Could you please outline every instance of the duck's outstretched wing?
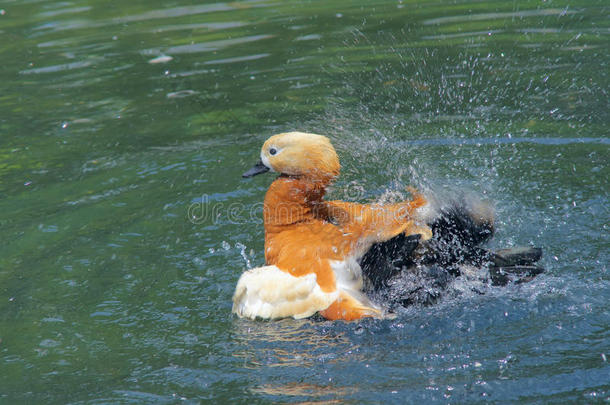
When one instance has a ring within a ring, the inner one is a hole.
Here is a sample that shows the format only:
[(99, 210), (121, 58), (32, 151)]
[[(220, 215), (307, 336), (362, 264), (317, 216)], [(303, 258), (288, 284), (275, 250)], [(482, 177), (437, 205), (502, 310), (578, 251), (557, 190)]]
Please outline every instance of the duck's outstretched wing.
[(493, 235), (494, 229), (494, 220), (492, 211), (478, 204), (474, 204), (459, 200), (455, 200), (440, 207), (426, 206), (427, 212), (426, 222), (431, 230), (431, 237), (422, 238), (418, 235), (408, 235), (400, 234), (386, 241), (374, 244), (364, 255), (360, 261), (363, 272), (371, 282), (375, 289), (382, 288), (389, 279), (405, 269), (418, 265), (437, 266), (450, 272), (457, 271), (456, 266), (467, 263), (473, 265), (481, 266), (489, 260), (489, 252), (479, 247)]
[(399, 273), (402, 269), (415, 265), (416, 258), (414, 253), (415, 249), (419, 246), (421, 238), (421, 234), (409, 235), (402, 233), (389, 240), (373, 244), (371, 247), (361, 259), (360, 263), (363, 273), (370, 282), (375, 290), (382, 288), (387, 281)]
[(249, 318), (276, 319), (290, 317), (297, 319), (309, 317), (316, 313), (329, 307), (340, 295), (336, 292), (323, 292), (317, 283), (315, 272), (299, 277), (295, 277), (273, 265), (249, 270), (243, 273), (237, 284), (233, 299), (233, 307), (232, 311), (241, 317)]
[(465, 200), (456, 200), (439, 210), (439, 214), (430, 224), (434, 235), (426, 244), (424, 252), (418, 260), (422, 264), (439, 266), (458, 276), (462, 265), (489, 268), (490, 278), (493, 285), (505, 285), (510, 281), (521, 283), (528, 281), (545, 270), (535, 265), (542, 257), (542, 249), (531, 247), (516, 247), (494, 251), (480, 247), (493, 236), (495, 230), (492, 210), (480, 202), (474, 204)]
[(467, 264), (480, 267), (489, 261), (488, 251), (479, 247), (494, 235), (494, 215), (490, 207), (480, 202), (473, 203), (459, 198), (437, 209), (436, 214), (429, 220), (429, 225), (432, 230), (432, 236), (425, 244), (422, 255), (418, 259), (419, 263), (437, 265), (452, 271), (457, 271), (456, 266)]
[(394, 289), (400, 289), (395, 296), (396, 303), (405, 306), (415, 304), (429, 304), (434, 302), (448, 286), (450, 280), (460, 275), (462, 268), (489, 268), (489, 277), (493, 285), (504, 285), (511, 281), (516, 283), (529, 281), (544, 270), (534, 264), (541, 258), (541, 249), (533, 248), (519, 248), (505, 249), (493, 252), (481, 247), (494, 234), (494, 221), (492, 210), (487, 207), (458, 199), (445, 204), (442, 208), (436, 208), (433, 213), (427, 217), (427, 224), (432, 230), (432, 238), (422, 242), (416, 235), (399, 235), (384, 242), (374, 244), (360, 260), (363, 273), (370, 282), (369, 286), (375, 291), (382, 291), (392, 284)]
[(426, 204), (426, 199), (420, 194), (412, 190), (413, 199), (395, 204), (363, 204), (340, 201), (329, 201), (320, 206), (320, 214), (325, 219), (336, 224), (345, 230), (345, 235), (350, 235), (361, 243), (368, 244), (384, 242), (401, 234), (409, 235), (420, 234), (426, 239), (432, 235), (431, 231), (426, 224), (416, 220), (417, 216), (416, 210)]

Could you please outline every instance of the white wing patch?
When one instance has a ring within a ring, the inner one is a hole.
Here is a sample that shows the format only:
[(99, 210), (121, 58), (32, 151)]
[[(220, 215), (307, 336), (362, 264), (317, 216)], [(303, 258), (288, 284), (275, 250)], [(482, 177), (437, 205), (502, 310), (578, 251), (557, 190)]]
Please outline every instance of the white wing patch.
[(342, 261), (334, 260), (329, 262), (333, 270), (335, 275), (338, 290), (348, 295), (359, 303), (362, 307), (367, 307), (371, 309), (371, 315), (378, 317), (384, 317), (385, 315), (380, 307), (371, 301), (363, 292), (363, 278), (361, 268), (357, 261), (354, 257), (349, 257)]
[(351, 290), (361, 290), (363, 287), (363, 282), (362, 271), (356, 259), (352, 257), (349, 257), (342, 261), (336, 260), (331, 260), (330, 265), (335, 275), (337, 286), (339, 288)]
[(233, 298), (233, 312), (242, 317), (253, 319), (257, 318), (272, 319), (291, 317), (297, 319), (309, 317), (317, 312), (325, 309), (338, 298), (338, 292), (325, 293), (321, 290), (316, 281), (316, 274), (312, 273), (301, 277), (295, 277), (273, 265), (257, 268), (244, 272), (238, 281)]

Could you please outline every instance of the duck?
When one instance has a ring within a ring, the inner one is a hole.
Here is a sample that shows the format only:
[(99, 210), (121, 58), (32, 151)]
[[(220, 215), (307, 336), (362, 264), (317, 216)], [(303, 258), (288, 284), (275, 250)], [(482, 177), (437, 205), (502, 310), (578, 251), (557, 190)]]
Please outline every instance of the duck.
[[(266, 140), (261, 149), (259, 162), (242, 176), (248, 178), (269, 172), (277, 174), (264, 196), (263, 211), (265, 265), (244, 271), (239, 278), (234, 292), (232, 312), (242, 318), (271, 320), (291, 317), (297, 319), (319, 316), (328, 320), (356, 321), (365, 318), (394, 318), (392, 306), (384, 306), (372, 298), (389, 289), (394, 279), (407, 274), (440, 290), (449, 279), (460, 275), (465, 265), (489, 266), (498, 284), (511, 282), (515, 273), (524, 280), (541, 273), (534, 264), (542, 253), (534, 248), (491, 252), (479, 247), (495, 232), (493, 212), (488, 205), (457, 200), (444, 204), (409, 187), (410, 199), (391, 204), (373, 203), (366, 204), (324, 199), (327, 189), (339, 175), (340, 167), (338, 154), (327, 136), (302, 132), (287, 132), (274, 135)], [(422, 294), (420, 287), (394, 295), (401, 305), (432, 302), (437, 294)]]

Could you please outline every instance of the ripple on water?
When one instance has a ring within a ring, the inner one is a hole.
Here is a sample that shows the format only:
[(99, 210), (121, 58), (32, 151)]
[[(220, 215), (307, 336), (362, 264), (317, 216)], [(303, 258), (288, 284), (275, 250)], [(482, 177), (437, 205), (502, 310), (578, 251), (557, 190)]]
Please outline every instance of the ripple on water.
[(19, 73), (24, 75), (33, 74), (53, 73), (58, 72), (79, 69), (89, 67), (93, 65), (94, 61), (82, 61), (78, 62), (74, 62), (63, 64), (49, 66), (37, 68), (28, 69), (20, 71)]
[(93, 8), (90, 6), (86, 6), (82, 7), (76, 7), (64, 8), (56, 10), (42, 12), (38, 14), (41, 17), (54, 17), (59, 15), (70, 14), (80, 13), (89, 11)]
[[(204, 42), (185, 45), (173, 46), (166, 48), (164, 52), (171, 55), (210, 52), (221, 50), (228, 47), (262, 40), (271, 38), (274, 36), (265, 34), (263, 35), (254, 35), (229, 39)], [(160, 54), (160, 51), (156, 49), (148, 49), (141, 52), (145, 54)]]
[(450, 23), (490, 20), (496, 19), (519, 18), (553, 16), (565, 16), (579, 13), (579, 10), (563, 9), (557, 9), (551, 8), (545, 9), (530, 10), (524, 10), (509, 12), (485, 13), (470, 14), (436, 18), (424, 20), (423, 25), (438, 25)]

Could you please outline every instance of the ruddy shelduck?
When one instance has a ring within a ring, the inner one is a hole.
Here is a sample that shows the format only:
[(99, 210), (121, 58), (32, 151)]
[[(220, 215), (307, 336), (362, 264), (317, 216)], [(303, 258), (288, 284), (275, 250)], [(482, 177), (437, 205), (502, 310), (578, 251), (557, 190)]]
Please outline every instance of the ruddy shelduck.
[(426, 204), (426, 199), (412, 189), (413, 200), (388, 205), (356, 203), (324, 200), (326, 189), (339, 174), (340, 166), (336, 151), (327, 137), (310, 133), (290, 132), (272, 136), (263, 144), (259, 163), (243, 175), (247, 178), (270, 170), (279, 174), (270, 186), (264, 200), (265, 258), (266, 266), (248, 270), (240, 276), (233, 298), (233, 312), (239, 316), (253, 319), (304, 318), (318, 313), (329, 320), (356, 320), (365, 317), (383, 318), (389, 316), (381, 307), (371, 301), (363, 292), (363, 275), (358, 261), (374, 243), (386, 241), (400, 234), (411, 235), (420, 234), (424, 240), (431, 236), (431, 230), (420, 218), (419, 210)]

